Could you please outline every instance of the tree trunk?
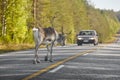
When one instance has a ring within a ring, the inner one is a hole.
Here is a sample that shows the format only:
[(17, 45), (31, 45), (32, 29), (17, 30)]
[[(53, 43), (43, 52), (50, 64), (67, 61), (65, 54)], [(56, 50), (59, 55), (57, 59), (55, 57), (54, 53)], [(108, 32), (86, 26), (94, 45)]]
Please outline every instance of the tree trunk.
[(38, 26), (36, 25), (37, 23), (36, 24), (37, 16), (37, 9), (36, 11), (37, 7), (37, 0), (33, 0), (33, 13), (34, 23), (34, 27)]
[(2, 36), (5, 36), (6, 34), (6, 18), (5, 14), (6, 8), (6, 0), (2, 0)]

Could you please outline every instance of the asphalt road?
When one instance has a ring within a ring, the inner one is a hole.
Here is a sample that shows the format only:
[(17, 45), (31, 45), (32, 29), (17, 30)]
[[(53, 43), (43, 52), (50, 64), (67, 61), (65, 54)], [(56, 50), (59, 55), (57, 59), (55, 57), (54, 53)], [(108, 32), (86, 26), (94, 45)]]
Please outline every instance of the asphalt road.
[(46, 49), (41, 49), (39, 50), (39, 54), (41, 62), (40, 64), (33, 64), (32, 59), (33, 61), (34, 56), (33, 51), (34, 53), (34, 50), (22, 51), (14, 52), (3, 54), (0, 55), (0, 80), (120, 80), (120, 49), (119, 38), (118, 41), (116, 43), (110, 44), (99, 44), (99, 46), (87, 45), (79, 46), (75, 45), (71, 45), (63, 47), (54, 47), (53, 55), (54, 61), (55, 62), (45, 62), (44, 60), (44, 56), (45, 56), (47, 52)]

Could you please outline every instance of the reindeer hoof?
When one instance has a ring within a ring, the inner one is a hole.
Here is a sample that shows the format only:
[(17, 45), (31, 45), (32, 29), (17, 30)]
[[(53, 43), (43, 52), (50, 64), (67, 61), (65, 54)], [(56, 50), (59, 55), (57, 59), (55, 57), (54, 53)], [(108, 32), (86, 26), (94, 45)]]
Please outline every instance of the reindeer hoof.
[(48, 60), (51, 62), (53, 62), (53, 60)]
[(41, 63), (41, 61), (39, 60), (37, 60), (37, 63)]
[(37, 62), (35, 61), (33, 61), (33, 64), (37, 64)]
[(47, 61), (48, 61), (48, 57), (46, 55), (44, 60)]

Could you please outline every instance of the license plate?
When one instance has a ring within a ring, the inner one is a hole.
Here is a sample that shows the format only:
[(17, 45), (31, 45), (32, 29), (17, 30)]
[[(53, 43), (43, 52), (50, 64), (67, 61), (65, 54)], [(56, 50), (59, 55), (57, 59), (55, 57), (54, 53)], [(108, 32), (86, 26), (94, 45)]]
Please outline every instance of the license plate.
[(84, 42), (88, 42), (88, 40), (84, 40)]

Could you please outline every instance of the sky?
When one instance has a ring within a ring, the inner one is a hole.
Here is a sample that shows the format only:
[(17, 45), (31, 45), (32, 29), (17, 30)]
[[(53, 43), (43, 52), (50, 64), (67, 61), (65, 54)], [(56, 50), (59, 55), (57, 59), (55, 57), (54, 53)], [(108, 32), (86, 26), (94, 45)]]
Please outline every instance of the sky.
[(95, 8), (106, 9), (111, 9), (109, 10), (113, 9), (115, 11), (120, 11), (120, 0), (87, 0), (90, 1), (91, 4), (94, 5)]

